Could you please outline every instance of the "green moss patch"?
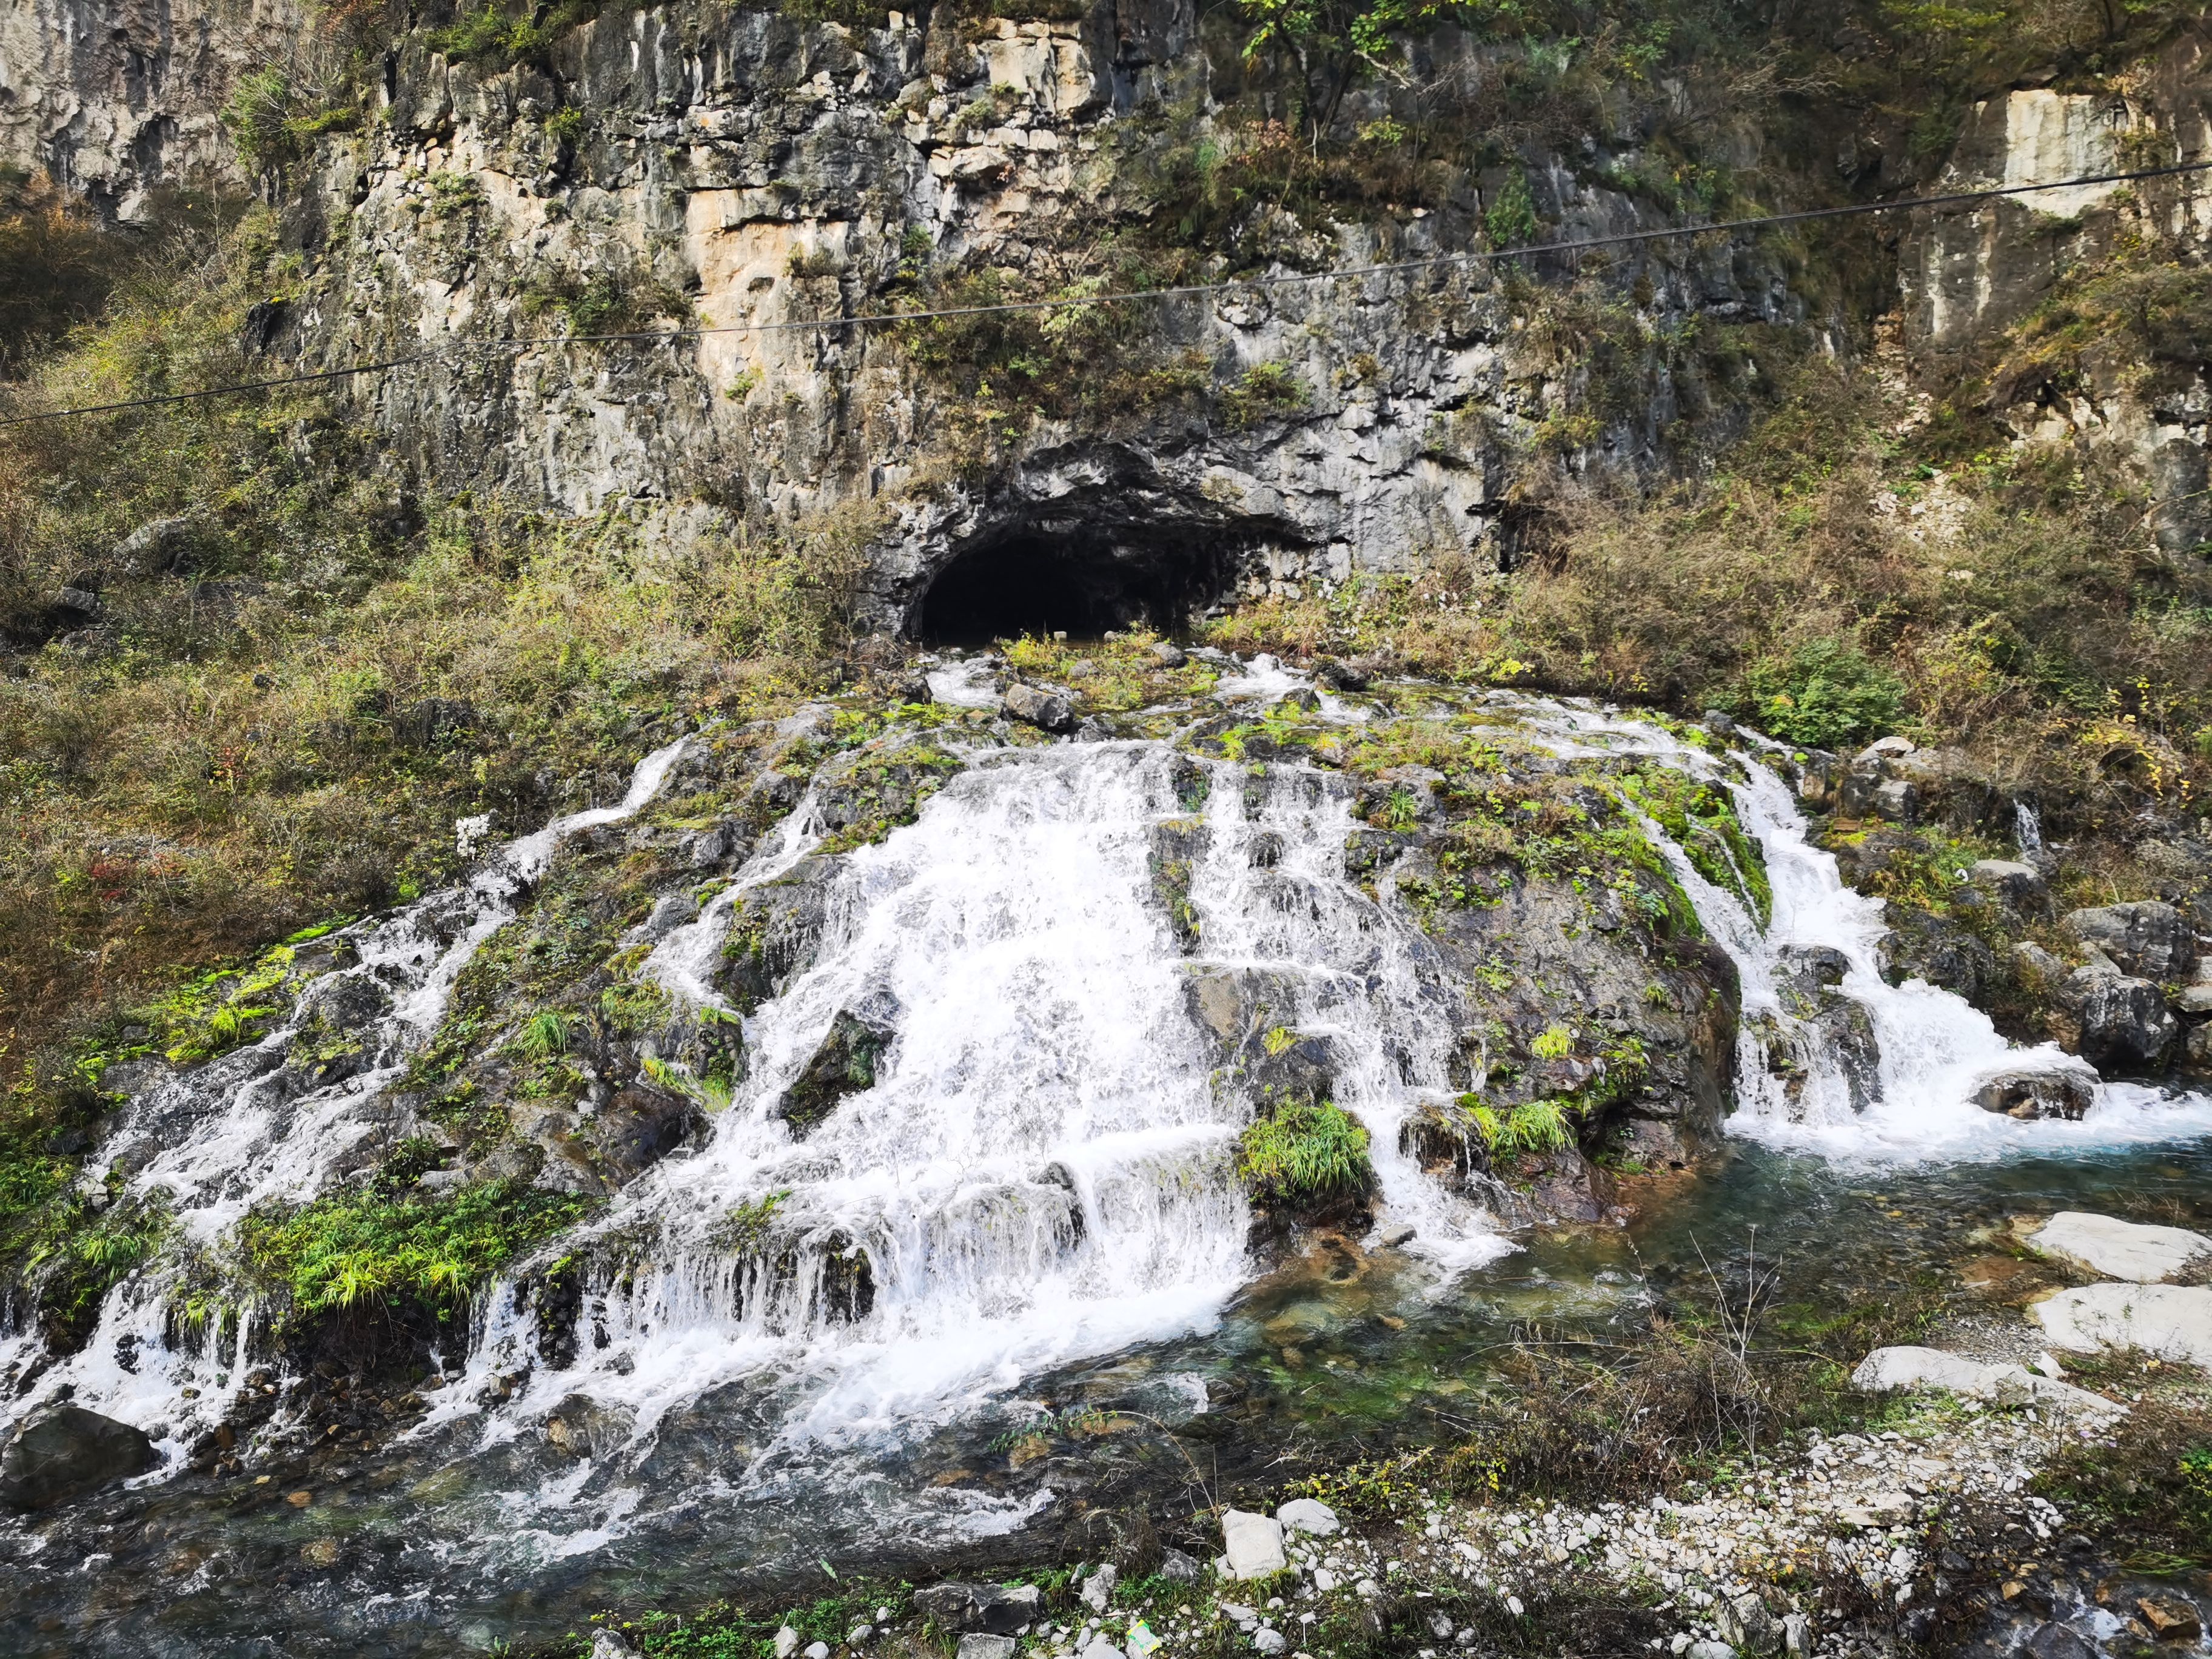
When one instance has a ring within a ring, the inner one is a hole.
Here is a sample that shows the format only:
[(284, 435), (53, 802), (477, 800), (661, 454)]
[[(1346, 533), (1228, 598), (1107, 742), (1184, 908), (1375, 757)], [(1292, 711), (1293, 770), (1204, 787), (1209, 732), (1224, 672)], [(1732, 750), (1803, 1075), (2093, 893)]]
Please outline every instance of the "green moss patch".
[(445, 1321), (464, 1308), (470, 1296), (517, 1255), (585, 1217), (590, 1207), (585, 1200), (504, 1180), (477, 1183), (441, 1198), (333, 1194), (289, 1212), (251, 1214), (240, 1226), (240, 1241), (252, 1271), (284, 1288), (295, 1317), (410, 1302)]

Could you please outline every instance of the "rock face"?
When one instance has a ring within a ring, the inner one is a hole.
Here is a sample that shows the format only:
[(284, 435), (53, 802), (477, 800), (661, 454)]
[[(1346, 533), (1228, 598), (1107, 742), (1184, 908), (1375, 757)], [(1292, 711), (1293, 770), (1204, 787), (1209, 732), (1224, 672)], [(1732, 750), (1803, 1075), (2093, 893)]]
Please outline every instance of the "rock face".
[(2171, 1279), (2212, 1254), (2212, 1238), (2188, 1230), (2132, 1223), (2089, 1212), (2060, 1212), (2024, 1237), (2030, 1249), (2106, 1279), (2150, 1284)]
[(306, 8), (287, 0), (246, 0), (246, 3), (210, 3), (204, 0), (27, 0), (0, 11), (0, 163), (24, 173), (42, 173), (125, 220), (143, 216), (155, 189), (191, 181), (240, 188), (247, 175), (218, 118), (243, 74), (295, 61), (310, 35)]
[[(2095, 270), (2134, 236), (2201, 247), (2204, 230), (2189, 183), (2169, 179), (2089, 185), (2003, 198), (1929, 216), (1908, 231), (1899, 251), (1906, 346), (1932, 368), (1957, 361), (2025, 319), (2073, 273)], [(2194, 364), (2166, 364), (2147, 374), (2135, 374), (2122, 353), (2086, 353), (2075, 380), (2048, 363), (1997, 378), (1990, 409), (2002, 428), (2030, 444), (2095, 449), (2134, 473), (2152, 502), (2151, 532), (2170, 552), (2190, 551), (2212, 535), (2206, 496), (2208, 416), (2212, 411), (2202, 374)], [(1967, 114), (1936, 190), (1956, 191), (2106, 174), (2142, 167), (2146, 137), (2202, 130), (2209, 116), (2204, 37), (2191, 31), (2129, 76), (2126, 92), (2063, 92), (2047, 88), (2019, 88), (1976, 105)]]
[(44, 1509), (152, 1468), (159, 1460), (148, 1437), (137, 1429), (76, 1406), (64, 1405), (36, 1413), (21, 1424), (0, 1455), (0, 1504), (21, 1511)]
[(2060, 986), (2057, 1000), (2074, 1022), (2073, 1048), (2106, 1076), (2155, 1072), (2166, 1060), (2181, 1030), (2158, 985), (2148, 980), (2124, 975), (2101, 966), (2077, 969)]
[[(939, 270), (1054, 270), (1103, 222), (1142, 222), (1154, 206), (1113, 164), (1132, 122), (1204, 106), (1206, 72), (1189, 0), (1093, 0), (1082, 16), (1047, 22), (895, 14), (886, 28), (803, 22), (788, 13), (690, 5), (608, 12), (561, 35), (531, 62), (504, 71), (438, 55), (417, 30), (397, 45), (355, 133), (329, 135), (288, 181), (283, 240), (305, 262), (301, 281), (255, 336), (270, 366), (322, 367), (466, 337), (557, 334), (562, 303), (618, 290), (630, 328), (694, 317), (782, 331), (714, 334), (659, 349), (545, 346), (392, 378), (362, 404), (402, 471), (581, 512), (619, 498), (736, 503), (667, 513), (677, 531), (847, 509), (867, 528), (863, 618), (912, 629), (941, 577), (986, 587), (1006, 568), (1066, 577), (1097, 626), (1245, 588), (1407, 569), (1445, 551), (1505, 554), (1512, 477), (1540, 445), (1557, 451), (1566, 400), (1588, 364), (1534, 345), (1488, 267), (1471, 265), (1161, 304), (1146, 313), (1114, 368), (1198, 375), (1206, 389), (1091, 422), (1046, 417), (990, 437), (964, 390), (912, 372), (906, 343), (884, 330), (784, 327), (881, 309)], [(1608, 274), (1650, 329), (1692, 341), (1691, 319), (1792, 326), (1808, 319), (1786, 262), (1752, 238), (1734, 245), (1652, 243), (1620, 257)], [(1696, 351), (1648, 366), (1638, 351), (1638, 387), (1558, 456), (1570, 468), (1663, 469), (1670, 427), (1698, 422), (1735, 396)], [(1473, 247), (1500, 179), (1392, 226), (1307, 230), (1280, 214), (1266, 228), (1271, 260), (1354, 264)], [(1650, 208), (1582, 157), (1526, 175), (1547, 236), (1567, 238), (1644, 227)], [(102, 149), (123, 179), (129, 141), (23, 141), (26, 163)], [(210, 72), (196, 104), (159, 131), (206, 133), (232, 77)], [(100, 32), (64, 23), (62, 0), (37, 0), (44, 37), (89, 40)], [(108, 87), (84, 121), (127, 125), (131, 98)], [(42, 88), (89, 84), (94, 71), (61, 64), (39, 71)], [(68, 127), (66, 94), (32, 125)], [(548, 122), (575, 110), (581, 131)]]
[(2185, 980), (2197, 966), (2194, 927), (2172, 906), (2159, 902), (2138, 902), (2071, 911), (2060, 922), (2063, 929), (2086, 947), (2094, 946), (2124, 975), (2154, 981)]
[(2036, 1305), (2037, 1318), (2054, 1345), (2077, 1352), (2105, 1347), (2137, 1350), (2160, 1358), (2201, 1365), (2212, 1364), (2212, 1289), (2158, 1285), (2104, 1284), (2058, 1291)]

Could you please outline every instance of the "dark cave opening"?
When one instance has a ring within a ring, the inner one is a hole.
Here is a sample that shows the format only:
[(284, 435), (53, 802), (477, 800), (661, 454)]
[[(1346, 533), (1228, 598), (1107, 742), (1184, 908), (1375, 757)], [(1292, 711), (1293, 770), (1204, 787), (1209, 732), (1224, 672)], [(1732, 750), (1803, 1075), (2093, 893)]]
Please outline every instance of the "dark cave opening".
[(1185, 631), (1192, 614), (1223, 594), (1234, 571), (1231, 550), (1218, 538), (1209, 546), (1194, 538), (1175, 537), (1123, 544), (1101, 538), (1057, 534), (1031, 530), (990, 540), (960, 553), (938, 574), (921, 601), (914, 631), (924, 643), (934, 646), (975, 646), (1027, 635), (1090, 638), (1140, 623), (1168, 635)]

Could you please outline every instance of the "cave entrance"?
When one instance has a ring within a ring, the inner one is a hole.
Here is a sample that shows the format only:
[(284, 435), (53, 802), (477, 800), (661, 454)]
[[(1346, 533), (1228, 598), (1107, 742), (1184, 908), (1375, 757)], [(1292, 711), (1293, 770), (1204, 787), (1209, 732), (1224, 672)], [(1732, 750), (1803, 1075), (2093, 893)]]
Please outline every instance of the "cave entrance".
[(1090, 638), (1140, 623), (1168, 635), (1186, 630), (1192, 611), (1210, 603), (1225, 591), (1233, 571), (1233, 556), (1218, 540), (1210, 548), (1188, 534), (1127, 542), (1096, 536), (1029, 529), (979, 544), (958, 554), (939, 572), (921, 599), (915, 633), (931, 646), (977, 646), (1026, 635)]

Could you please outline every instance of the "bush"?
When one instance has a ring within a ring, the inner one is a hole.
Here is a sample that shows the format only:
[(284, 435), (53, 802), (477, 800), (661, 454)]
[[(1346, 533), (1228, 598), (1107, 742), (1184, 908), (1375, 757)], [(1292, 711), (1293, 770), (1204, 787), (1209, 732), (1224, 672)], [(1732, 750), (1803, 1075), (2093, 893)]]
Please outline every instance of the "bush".
[(1831, 636), (1800, 646), (1784, 657), (1759, 662), (1746, 674), (1744, 704), (1756, 723), (1771, 735), (1786, 741), (1832, 749), (1892, 728), (1898, 720), (1904, 690), (1896, 677), (1870, 663), (1846, 641)]
[(1257, 1203), (1270, 1206), (1300, 1207), (1364, 1194), (1373, 1182), (1367, 1131), (1332, 1102), (1287, 1104), (1249, 1124), (1238, 1141), (1237, 1172)]

